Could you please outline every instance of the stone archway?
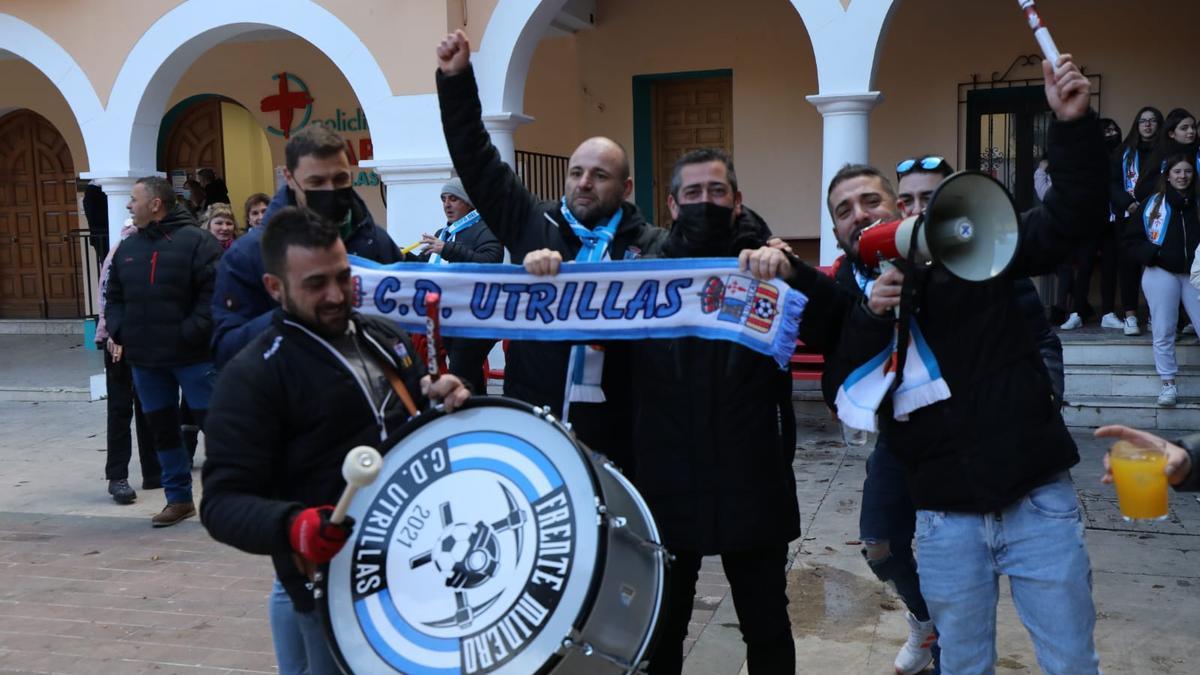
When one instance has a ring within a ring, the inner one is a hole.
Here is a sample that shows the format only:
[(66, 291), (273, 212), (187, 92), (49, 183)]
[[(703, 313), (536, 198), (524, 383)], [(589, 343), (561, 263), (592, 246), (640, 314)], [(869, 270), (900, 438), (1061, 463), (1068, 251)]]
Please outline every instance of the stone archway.
[[(170, 94), (181, 75), (199, 56), (220, 43), (251, 31), (269, 29), (285, 30), (310, 43), (330, 59), (347, 80), (368, 119), (382, 116), (381, 110), (392, 96), (392, 91), (378, 63), (355, 33), (333, 14), (311, 0), (262, 0), (250, 3), (239, 0), (187, 0), (154, 23), (132, 49), (115, 81), (106, 113), (106, 129), (110, 134), (102, 151), (110, 166), (151, 172), (154, 168), (158, 128)], [(388, 138), (382, 137), (375, 142), (377, 151), (387, 148)]]
[(8, 14), (0, 14), (0, 35), (5, 36), (4, 50), (26, 61), (40, 71), (57, 89), (68, 104), (83, 137), (86, 158), (75, 158), (91, 163), (99, 148), (99, 139), (102, 134), (101, 126), (104, 110), (90, 80), (71, 55), (59, 44), (39, 29), (20, 19)]

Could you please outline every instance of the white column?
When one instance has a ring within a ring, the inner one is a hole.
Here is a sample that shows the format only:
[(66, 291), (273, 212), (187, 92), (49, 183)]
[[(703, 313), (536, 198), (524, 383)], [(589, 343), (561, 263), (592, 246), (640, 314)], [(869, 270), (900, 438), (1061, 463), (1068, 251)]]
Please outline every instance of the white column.
[(533, 118), (519, 113), (503, 112), (492, 114), (486, 114), (482, 116), (482, 120), (491, 138), (492, 143), (500, 153), (502, 160), (512, 167), (516, 168), (514, 134), (517, 127), (533, 121)]
[(437, 158), (394, 160), (378, 159), (360, 162), (360, 167), (374, 169), (386, 186), (387, 204), (386, 213), (388, 233), (399, 246), (403, 248), (419, 240), (422, 233), (431, 233), (445, 225), (445, 216), (441, 206), (441, 187), (452, 175), (452, 167), (448, 157)]
[(820, 264), (829, 266), (840, 254), (833, 232), (833, 222), (826, 203), (825, 197), (829, 183), (840, 168), (847, 163), (867, 163), (869, 156), (869, 113), (882, 97), (878, 91), (846, 94), (823, 94), (807, 96), (806, 100), (816, 107), (823, 117), (822, 179), (820, 194)]
[(106, 195), (109, 224), (109, 242), (110, 248), (116, 246), (120, 240), (120, 234), (124, 221), (130, 217), (127, 208), (133, 186), (140, 175), (133, 175), (131, 171), (128, 175), (98, 175), (94, 173), (86, 173), (81, 176), (100, 186)]

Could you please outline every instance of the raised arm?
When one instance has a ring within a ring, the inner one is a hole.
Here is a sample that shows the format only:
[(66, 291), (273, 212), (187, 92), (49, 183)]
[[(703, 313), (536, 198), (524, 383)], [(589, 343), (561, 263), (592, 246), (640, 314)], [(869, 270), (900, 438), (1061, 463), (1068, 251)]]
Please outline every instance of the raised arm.
[(533, 206), (539, 201), (519, 180), (511, 167), (503, 162), (482, 122), (482, 110), (476, 81), (470, 62), (470, 44), (464, 33), (460, 30), (447, 36), (437, 47), (438, 64), (437, 83), (444, 135), (453, 164), (473, 204), (501, 243), (510, 248), (528, 219)]

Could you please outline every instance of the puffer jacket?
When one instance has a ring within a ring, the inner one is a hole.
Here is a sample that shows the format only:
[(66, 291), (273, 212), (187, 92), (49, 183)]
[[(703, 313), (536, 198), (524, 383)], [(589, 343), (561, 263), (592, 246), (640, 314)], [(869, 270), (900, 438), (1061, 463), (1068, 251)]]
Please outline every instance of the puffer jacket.
[(135, 366), (154, 367), (192, 364), (210, 360), (209, 342), (212, 330), (211, 301), (216, 265), (223, 250), (212, 234), (199, 228), (194, 217), (184, 208), (176, 206), (159, 221), (153, 222), (121, 243), (111, 265), (106, 292), (105, 314), (107, 331), (113, 340), (124, 347), (125, 358)]

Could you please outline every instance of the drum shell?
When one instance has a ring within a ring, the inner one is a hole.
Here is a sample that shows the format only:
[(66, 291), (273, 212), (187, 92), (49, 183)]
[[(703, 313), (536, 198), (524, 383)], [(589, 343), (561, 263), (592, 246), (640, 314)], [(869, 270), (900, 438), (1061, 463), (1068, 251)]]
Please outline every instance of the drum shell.
[(648, 507), (636, 490), (614, 465), (602, 456), (592, 453), (589, 459), (601, 491), (600, 512), (604, 546), (599, 578), (575, 641), (585, 648), (568, 650), (553, 673), (621, 673), (634, 671), (645, 656), (653, 637), (665, 590), (665, 553)]

